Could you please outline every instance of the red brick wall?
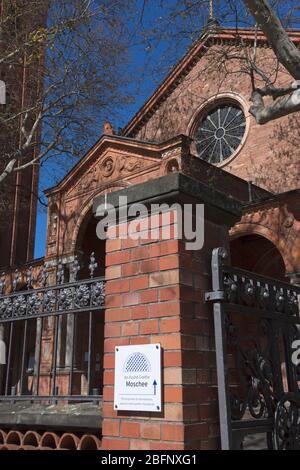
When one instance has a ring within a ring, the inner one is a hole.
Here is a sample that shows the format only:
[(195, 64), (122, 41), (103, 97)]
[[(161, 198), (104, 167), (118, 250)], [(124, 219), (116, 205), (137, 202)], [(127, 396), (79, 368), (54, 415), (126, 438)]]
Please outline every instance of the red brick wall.
[[(245, 65), (237, 60), (228, 60), (226, 64), (226, 70), (219, 64), (220, 50), (225, 50), (225, 46), (216, 46), (209, 48), (187, 75), (182, 77), (153, 111), (130, 135), (139, 139), (153, 141), (163, 141), (175, 135), (184, 134), (193, 136), (192, 125), (198, 118), (198, 113), (208, 100), (215, 96), (222, 94), (226, 96), (238, 97), (242, 100), (246, 117), (249, 122), (249, 131), (243, 146), (234, 159), (229, 159), (222, 168), (246, 180), (252, 180), (257, 184), (278, 192), (297, 187), (299, 183), (299, 178), (294, 176), (299, 174), (298, 148), (290, 144), (293, 135), (292, 130), (290, 137), (283, 139), (282, 127), (285, 131), (290, 127), (287, 119), (282, 119), (259, 126), (249, 112), (251, 103), (250, 99), (252, 90), (250, 77), (243, 70)], [(266, 47), (259, 47), (257, 51), (257, 60), (263, 70), (272, 71), (276, 69), (276, 61), (271, 50)], [(277, 85), (284, 86), (291, 82), (290, 77), (280, 67), (277, 79)], [(234, 56), (235, 52), (233, 46), (228, 46), (230, 57)], [(300, 115), (297, 113), (293, 115), (294, 122)], [(289, 168), (289, 174), (285, 175), (286, 167)], [(258, 86), (262, 85), (258, 80)], [(288, 149), (290, 155), (286, 155)]]
[[(204, 292), (210, 288), (210, 260), (212, 247), (226, 244), (227, 232), (225, 228), (206, 222), (206, 248), (197, 253), (185, 251), (183, 242), (176, 240), (162, 240), (162, 234), (165, 229), (161, 229), (159, 240), (108, 240), (106, 260), (106, 293), (104, 374), (103, 427), (103, 449), (205, 449), (218, 447), (218, 426), (217, 395), (215, 373), (215, 359), (211, 311), (204, 303)], [(114, 380), (114, 350), (116, 345), (142, 344), (160, 343), (163, 349), (163, 412), (158, 414), (137, 412), (117, 412), (113, 410)], [(163, 225), (162, 217), (155, 216), (156, 226)]]

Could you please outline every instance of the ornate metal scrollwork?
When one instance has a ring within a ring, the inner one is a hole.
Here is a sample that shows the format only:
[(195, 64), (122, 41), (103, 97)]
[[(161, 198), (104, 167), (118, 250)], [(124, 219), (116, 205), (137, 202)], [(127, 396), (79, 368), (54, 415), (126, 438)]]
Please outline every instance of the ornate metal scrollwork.
[(259, 290), (258, 299), (258, 303), (261, 308), (268, 308), (270, 304), (270, 294), (268, 285), (263, 285), (265, 286), (260, 286)]
[(32, 316), (33, 315), (38, 315), (39, 311), (40, 312), (42, 305), (42, 300), (41, 296), (35, 293), (33, 293), (27, 296), (27, 311), (28, 315)]
[(46, 292), (45, 290), (43, 297), (43, 301), (44, 311), (50, 313), (55, 311), (56, 299), (56, 292), (53, 290), (47, 290)]
[(71, 288), (66, 288), (59, 290), (57, 298), (58, 308), (58, 310), (69, 310), (72, 308), (73, 302), (73, 289)]
[[(271, 448), (287, 449), (300, 449), (300, 365), (296, 365), (295, 353), (299, 356), (298, 351), (300, 326), (299, 303), (300, 287), (262, 276), (258, 274), (229, 266), (220, 255), (222, 249), (214, 249), (212, 257), (212, 276), (213, 292), (206, 292), (206, 300), (213, 303), (217, 360), (219, 404), (220, 413), (222, 449), (239, 448), (247, 434), (265, 434), (267, 438), (263, 444)], [(293, 396), (285, 394), (286, 390), (293, 391)]]
[(275, 295), (275, 307), (276, 311), (280, 312), (284, 312), (285, 310), (285, 297), (283, 289), (277, 289)]
[(12, 317), (12, 313), (13, 309), (12, 304), (12, 299), (10, 298), (5, 298), (0, 300), (0, 318), (6, 319)]
[(91, 298), (91, 302), (92, 306), (102, 306), (104, 305), (105, 295), (105, 285), (103, 281), (99, 282), (98, 282), (92, 286)]
[(288, 313), (291, 315), (295, 316), (298, 314), (299, 310), (299, 302), (296, 293), (293, 291), (289, 290), (287, 294), (287, 303)]
[(16, 296), (13, 298), (12, 307), (12, 315), (15, 317), (22, 317), (26, 314), (27, 308), (27, 304), (25, 295), (21, 294), (21, 295)]
[(275, 448), (278, 450), (300, 450), (300, 396), (293, 393), (286, 393), (277, 404), (275, 416), (274, 434)]
[(98, 266), (98, 263), (96, 261), (95, 254), (93, 251), (90, 257), (90, 265), (89, 263), (90, 277), (92, 278), (94, 277), (94, 273)]
[(226, 295), (226, 299), (231, 303), (235, 303), (237, 299), (238, 287), (236, 282), (231, 275), (226, 275), (224, 278), (224, 286)]
[[(241, 336), (239, 327), (233, 325), (232, 323), (227, 323), (228, 343), (232, 348), (231, 352), (235, 359), (235, 364), (236, 386), (230, 389), (231, 399), (230, 397), (231, 404), (232, 420), (241, 420), (247, 413), (256, 419), (273, 415), (275, 409), (274, 390), (274, 376), (271, 361), (268, 356), (269, 343), (266, 350), (262, 351), (255, 337)], [(260, 328), (264, 335), (268, 336), (268, 327), (262, 321)], [(268, 344), (271, 338), (267, 338)]]
[(233, 270), (231, 269), (228, 273), (224, 267), (222, 282), (224, 290), (226, 301), (238, 305), (242, 305), (259, 310), (267, 310), (284, 314), (286, 313), (293, 316), (299, 316), (299, 302), (296, 288), (279, 282), (272, 284), (269, 279), (264, 280), (259, 276), (255, 277), (254, 273), (249, 273), (245, 271)]
[(76, 255), (70, 266), (70, 279), (68, 283), (62, 283), (65, 279), (65, 265), (60, 261), (57, 268), (57, 284), (51, 287), (47, 287), (49, 277), (48, 266), (44, 265), (39, 276), (39, 279), (43, 287), (38, 289), (32, 289), (33, 278), (32, 275), (33, 270), (31, 266), (26, 272), (26, 282), (28, 290), (17, 292), (16, 290), (20, 282), (20, 274), (18, 270), (15, 271), (13, 279), (13, 293), (5, 296), (1, 295), (4, 289), (4, 283), (5, 279), (3, 275), (0, 282), (0, 321), (8, 321), (11, 319), (22, 319), (59, 314), (67, 313), (71, 311), (74, 313), (89, 309), (96, 310), (104, 307), (104, 282), (103, 278), (94, 278), (94, 274), (98, 266), (94, 252), (91, 254), (89, 266), (91, 279), (77, 280), (80, 269), (79, 261)]
[(90, 287), (87, 285), (82, 284), (78, 287), (76, 287), (74, 301), (74, 306), (75, 308), (79, 308), (88, 307), (90, 304)]
[(254, 304), (256, 300), (256, 286), (252, 279), (246, 278), (242, 280), (241, 287), (241, 291), (240, 295), (242, 300), (244, 304), (250, 306), (254, 305)]

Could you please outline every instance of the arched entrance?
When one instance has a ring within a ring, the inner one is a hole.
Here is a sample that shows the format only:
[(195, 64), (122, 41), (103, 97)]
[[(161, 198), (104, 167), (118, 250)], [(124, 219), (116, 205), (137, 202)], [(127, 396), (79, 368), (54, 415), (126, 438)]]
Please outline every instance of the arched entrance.
[[(269, 239), (257, 234), (250, 234), (235, 238), (230, 242), (231, 258), (231, 265), (257, 274), (271, 278), (270, 285), (272, 285), (272, 278), (279, 281), (288, 282), (284, 260), (277, 247)], [(272, 323), (261, 323), (261, 318), (254, 315), (249, 317), (239, 316), (233, 317), (236, 323), (235, 324), (239, 331), (239, 349), (245, 351), (249, 347), (264, 354), (269, 350), (271, 342), (271, 335), (265, 334), (264, 326)], [(277, 372), (282, 389), (285, 393), (289, 391), (287, 370), (290, 366), (286, 352), (290, 346), (285, 330), (282, 326), (277, 326), (276, 335), (277, 370), (275, 365), (274, 368)], [(269, 445), (265, 434), (261, 433), (255, 433), (245, 436), (243, 443), (243, 449), (247, 450), (256, 449), (266, 449)], [(231, 353), (236, 356), (239, 352), (238, 347), (236, 351), (231, 348)], [(248, 372), (244, 373), (247, 381), (249, 379)], [(238, 392), (243, 394), (243, 384)], [(239, 370), (237, 365), (235, 370)]]
[[(56, 348), (56, 369), (57, 373), (56, 386), (59, 395), (82, 396), (98, 396), (102, 394), (103, 382), (104, 321), (104, 308), (90, 311), (88, 305), (74, 315), (70, 314), (62, 315), (58, 317)], [(75, 283), (77, 291), (79, 289), (83, 298), (95, 295), (93, 289), (99, 290), (105, 274), (105, 240), (98, 240), (96, 233), (97, 222), (93, 217), (91, 208), (80, 213), (77, 229), (74, 234), (73, 253), (77, 256), (80, 267), (76, 281), (72, 276), (73, 258), (66, 272), (67, 282)], [(91, 276), (94, 282), (91, 286)]]
[(232, 266), (238, 267), (252, 272), (266, 276), (283, 281), (286, 281), (286, 271), (284, 261), (279, 251), (275, 245), (266, 238), (260, 235), (254, 234), (250, 234), (233, 239), (230, 244), (231, 258), (231, 262)]
[(105, 276), (105, 240), (101, 240), (97, 237), (96, 230), (98, 221), (93, 215), (91, 208), (86, 215), (80, 227), (77, 238), (75, 250), (79, 257), (82, 267), (80, 274), (80, 278), (83, 279), (89, 277), (89, 262), (91, 253), (95, 253), (95, 258), (98, 265), (95, 271), (95, 276)]
[[(102, 394), (103, 380), (104, 327), (104, 310), (90, 312), (87, 311), (76, 316), (72, 324), (66, 326), (66, 330), (72, 330), (75, 342), (74, 355), (73, 394), (90, 395), (92, 394), (97, 395)], [(86, 214), (79, 229), (76, 244), (75, 254), (76, 253), (81, 266), (79, 274), (79, 279), (87, 279), (91, 276), (90, 267), (90, 258), (92, 253), (97, 264), (93, 272), (93, 278), (105, 277), (105, 240), (99, 240), (96, 233), (97, 221), (93, 216), (91, 208)], [(69, 332), (66, 337), (69, 338)]]

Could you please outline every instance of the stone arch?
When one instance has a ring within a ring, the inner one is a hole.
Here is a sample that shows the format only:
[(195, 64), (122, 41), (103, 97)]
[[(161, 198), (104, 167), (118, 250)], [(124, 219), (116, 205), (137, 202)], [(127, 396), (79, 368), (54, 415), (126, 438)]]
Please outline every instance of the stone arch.
[[(266, 252), (266, 256), (271, 256), (272, 246), (275, 253), (281, 258), (283, 263), (286, 275), (295, 272), (295, 268), (294, 263), (291, 262), (291, 254), (289, 253), (288, 246), (285, 240), (278, 237), (276, 233), (269, 228), (261, 225), (247, 224), (239, 224), (230, 231), (230, 235), (231, 247), (236, 240), (250, 240), (249, 237), (256, 237), (258, 244), (260, 239), (263, 239), (269, 242), (269, 248), (270, 252)], [(267, 248), (267, 243), (265, 245)]]
[(300, 222), (295, 218), (294, 214), (289, 211), (286, 204), (278, 204), (276, 200), (274, 204), (269, 204), (263, 207), (259, 206), (248, 210), (244, 213), (239, 223), (232, 228), (230, 232), (231, 240), (248, 235), (257, 235), (265, 238), (271, 242), (276, 248), (282, 257), (285, 265), (286, 274), (291, 275), (300, 272)]
[(277, 279), (282, 281), (286, 281), (286, 268), (283, 257), (277, 247), (267, 238), (259, 234), (252, 233), (241, 236), (237, 236), (230, 242), (231, 259), (232, 265), (252, 272)]
[(90, 213), (92, 212), (93, 204), (94, 199), (98, 196), (109, 193), (126, 188), (129, 184), (124, 182), (119, 182), (116, 184), (110, 184), (104, 187), (99, 191), (94, 192), (82, 205), (80, 208), (79, 213), (73, 232), (71, 243), (72, 251), (76, 251), (78, 244), (79, 239), (78, 239), (80, 232), (86, 223)]

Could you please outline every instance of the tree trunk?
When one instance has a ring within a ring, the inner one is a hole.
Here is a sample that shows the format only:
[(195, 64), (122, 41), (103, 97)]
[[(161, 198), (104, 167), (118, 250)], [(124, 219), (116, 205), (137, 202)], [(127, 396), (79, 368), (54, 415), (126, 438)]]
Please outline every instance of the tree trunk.
[(290, 39), (288, 35), (275, 12), (270, 6), (267, 0), (242, 0), (255, 20), (267, 38), (270, 45), (274, 51), (279, 61), (296, 80), (300, 80), (300, 52), (295, 45)]

